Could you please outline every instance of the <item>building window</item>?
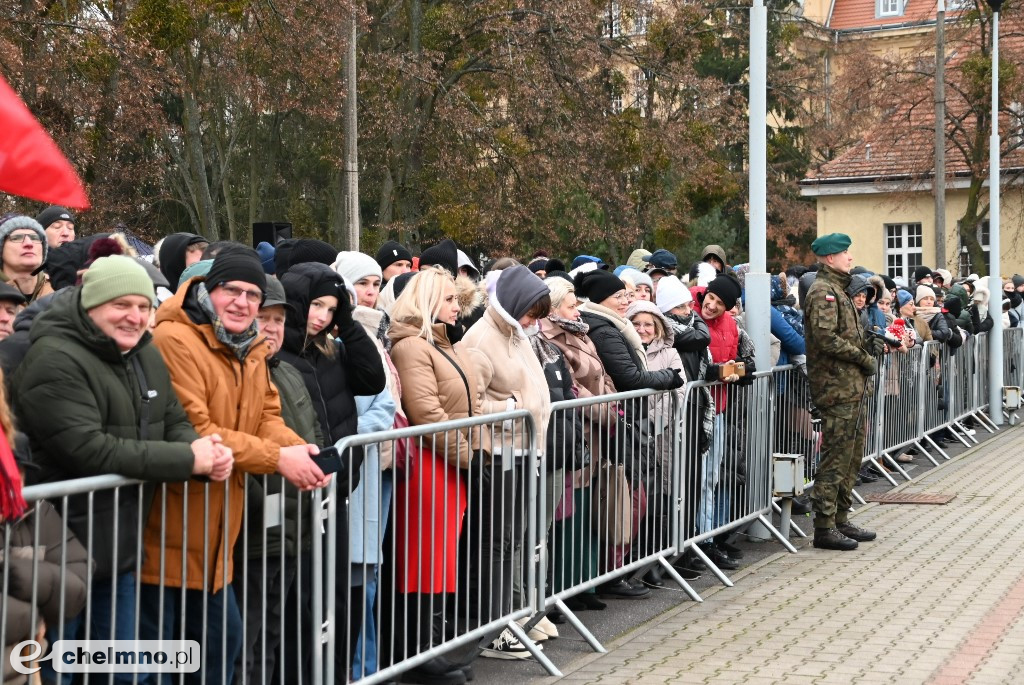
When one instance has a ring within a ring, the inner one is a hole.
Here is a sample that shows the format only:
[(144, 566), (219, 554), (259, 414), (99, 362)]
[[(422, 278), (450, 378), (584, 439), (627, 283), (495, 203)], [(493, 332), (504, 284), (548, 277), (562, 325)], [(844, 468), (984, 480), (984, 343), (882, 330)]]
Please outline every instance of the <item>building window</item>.
[(611, 94), (611, 112), (616, 115), (621, 114), (623, 109), (623, 98), (621, 92), (616, 91)]
[(885, 249), (887, 272), (891, 278), (902, 277), (909, 285), (914, 269), (923, 263), (922, 246), (922, 223), (907, 223), (905, 224), (885, 224), (885, 230), (886, 242)]
[(641, 117), (646, 116), (648, 103), (648, 80), (646, 71), (642, 69), (637, 69), (634, 73), (634, 89), (635, 97), (634, 104), (639, 109)]
[(614, 0), (609, 3), (606, 22), (607, 35), (613, 38), (619, 38), (622, 34), (622, 16), (620, 4)]
[[(978, 227), (976, 235), (985, 256), (986, 270), (990, 267), (991, 262), (990, 257), (990, 232), (989, 221), (985, 219)], [(961, 241), (961, 245), (959, 259), (959, 276), (964, 277), (977, 271), (976, 267), (973, 263), (965, 245)]]
[(876, 0), (877, 4), (877, 17), (900, 16), (903, 12), (903, 0)]
[(646, 35), (653, 12), (653, 0), (640, 0), (636, 12), (636, 16), (634, 22), (634, 34), (639, 36)]
[(1019, 146), (1024, 145), (1024, 103), (1019, 101), (1015, 101), (1010, 103), (1009, 107), (1010, 113), (1009, 129), (1007, 137), (1011, 146)]

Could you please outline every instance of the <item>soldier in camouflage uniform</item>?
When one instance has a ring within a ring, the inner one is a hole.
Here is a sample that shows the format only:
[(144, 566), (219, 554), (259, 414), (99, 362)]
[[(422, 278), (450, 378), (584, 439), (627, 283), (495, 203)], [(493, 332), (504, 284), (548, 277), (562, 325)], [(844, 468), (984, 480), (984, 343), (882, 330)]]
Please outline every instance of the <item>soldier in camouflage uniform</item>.
[(852, 240), (845, 234), (832, 233), (818, 238), (812, 243), (812, 250), (818, 257), (821, 266), (803, 304), (805, 321), (808, 378), (812, 399), (822, 418), (822, 441), (821, 454), (811, 498), (815, 514), (814, 546), (823, 549), (852, 550), (862, 541), (874, 540), (875, 532), (859, 528), (847, 520), (852, 504), (852, 491), (860, 467), (864, 444), (868, 379), (877, 372), (875, 358), (884, 348), (884, 342), (876, 338), (866, 339), (857, 310), (845, 290), (850, 282), (853, 259), (848, 250)]

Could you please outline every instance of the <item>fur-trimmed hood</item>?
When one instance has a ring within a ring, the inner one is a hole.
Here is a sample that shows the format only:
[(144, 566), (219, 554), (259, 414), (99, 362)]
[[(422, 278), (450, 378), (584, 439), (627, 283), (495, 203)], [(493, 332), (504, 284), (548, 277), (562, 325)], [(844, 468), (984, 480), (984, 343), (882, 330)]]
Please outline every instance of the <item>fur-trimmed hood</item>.
[(460, 309), (459, 318), (468, 318), (472, 315), (479, 309), (485, 306), (487, 302), (487, 294), (483, 285), (475, 282), (470, 278), (461, 274), (455, 279), (456, 293)]

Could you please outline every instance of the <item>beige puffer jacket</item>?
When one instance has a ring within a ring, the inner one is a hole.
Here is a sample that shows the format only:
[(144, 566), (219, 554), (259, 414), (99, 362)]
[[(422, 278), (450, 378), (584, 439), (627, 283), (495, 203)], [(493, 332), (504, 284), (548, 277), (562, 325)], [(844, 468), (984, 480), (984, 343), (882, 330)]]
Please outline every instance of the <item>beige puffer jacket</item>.
[[(543, 370), (522, 327), (501, 306), (493, 297), (482, 318), (469, 329), (457, 347), (460, 351), (464, 351), (473, 364), (482, 398), (482, 408), (485, 413), (503, 412), (512, 409), (525, 409), (531, 412), (535, 422), (538, 446), (543, 446), (550, 416), (550, 396)], [(495, 442), (493, 448), (495, 454), (511, 448), (516, 456), (522, 456), (528, 448), (527, 437), (518, 426), (514, 431), (512, 424), (504, 424), (502, 443)]]

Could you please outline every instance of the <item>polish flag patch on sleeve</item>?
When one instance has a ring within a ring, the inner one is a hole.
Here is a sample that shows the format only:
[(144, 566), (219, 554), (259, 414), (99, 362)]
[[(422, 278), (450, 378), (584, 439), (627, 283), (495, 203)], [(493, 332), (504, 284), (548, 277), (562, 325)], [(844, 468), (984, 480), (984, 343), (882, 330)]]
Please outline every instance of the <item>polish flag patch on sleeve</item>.
[(835, 302), (835, 297), (830, 294), (825, 296), (825, 300), (828, 302)]

